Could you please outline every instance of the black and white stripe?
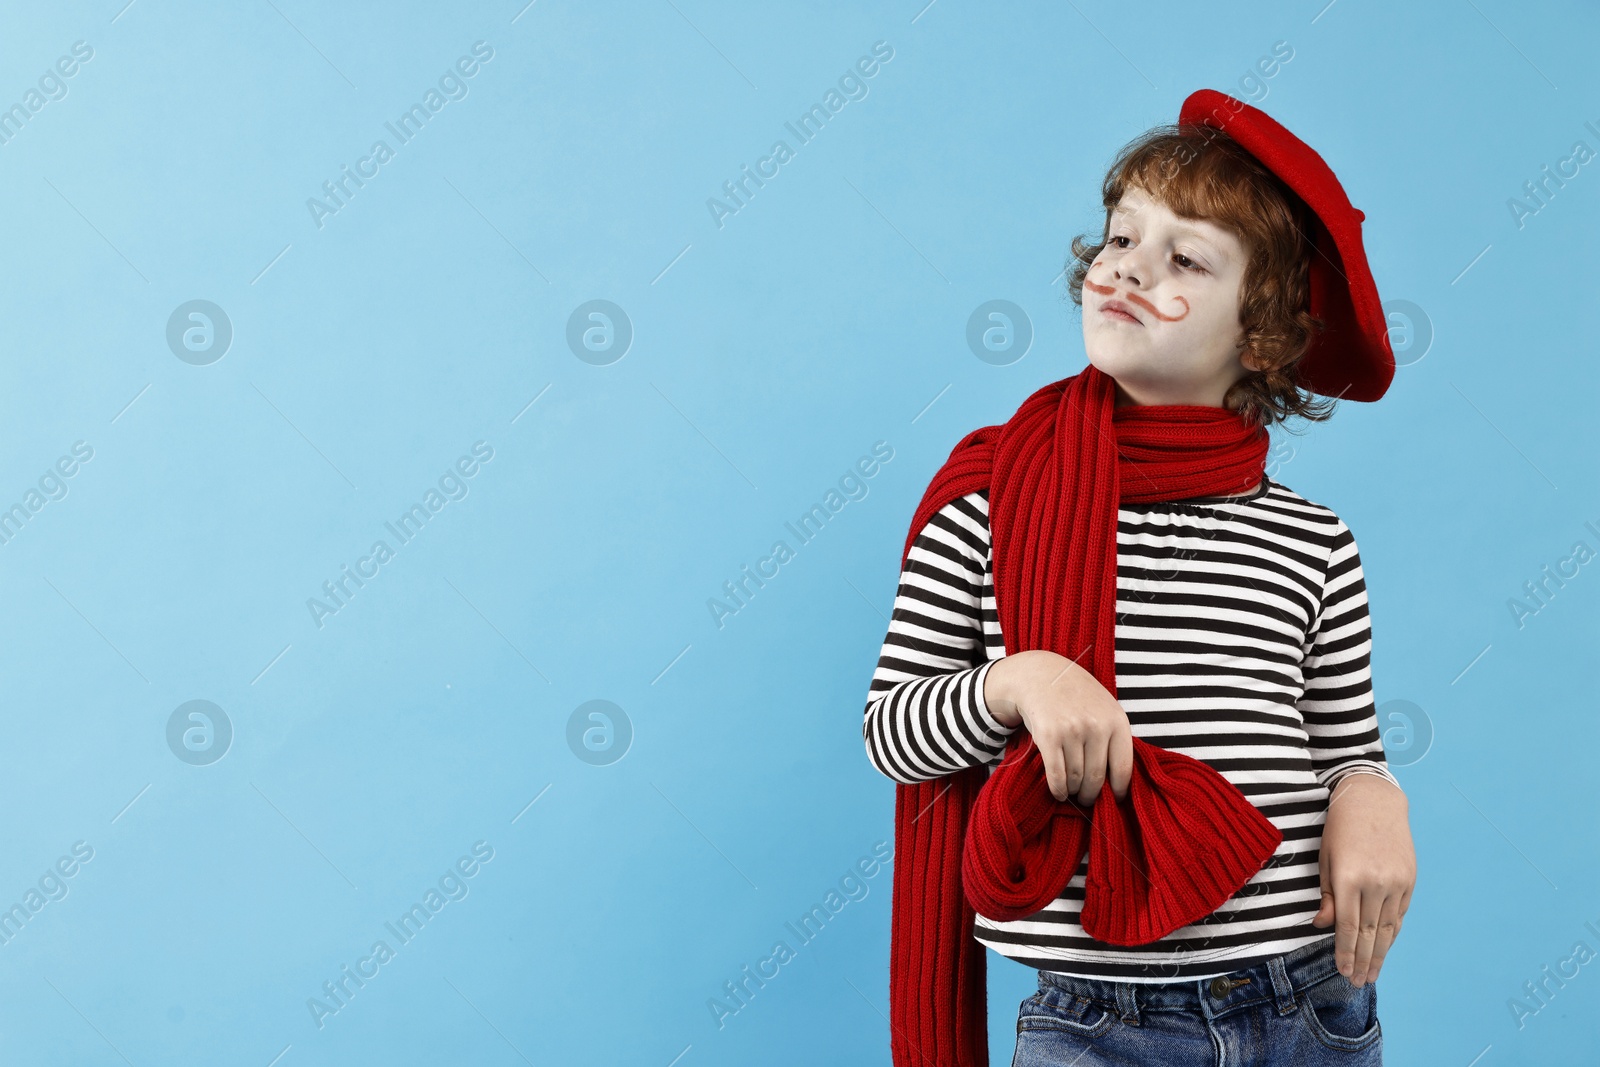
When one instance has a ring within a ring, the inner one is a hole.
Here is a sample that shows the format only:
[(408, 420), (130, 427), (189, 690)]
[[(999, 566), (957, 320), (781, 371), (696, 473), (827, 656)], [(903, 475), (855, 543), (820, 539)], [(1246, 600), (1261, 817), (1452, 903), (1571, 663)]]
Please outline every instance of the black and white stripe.
[[(1319, 851), (1330, 791), (1348, 773), (1374, 773), (1396, 783), (1383, 754), (1370, 675), (1371, 634), (1366, 589), (1355, 538), (1338, 515), (1268, 478), (1254, 496), (1122, 505), (1117, 524), (1116, 695), (1137, 738), (1204, 761), (1237, 787), (1284, 835), (1270, 862), (1214, 914), (1147, 946), (1119, 947), (1092, 939), (1078, 926), (1087, 854), (1059, 899), (1026, 920), (999, 923), (978, 915), (976, 939), (1028, 967), (1112, 980), (1151, 982), (1206, 978), (1245, 967), (1333, 934), (1309, 922), (1320, 906)], [(987, 670), (1006, 653), (994, 602), (986, 490), (950, 501), (917, 535), (902, 571), (893, 613), (869, 691), (862, 731), (868, 757), (880, 772), (902, 784), (928, 780), (971, 766), (998, 766), (1012, 732), (993, 719), (982, 697)]]

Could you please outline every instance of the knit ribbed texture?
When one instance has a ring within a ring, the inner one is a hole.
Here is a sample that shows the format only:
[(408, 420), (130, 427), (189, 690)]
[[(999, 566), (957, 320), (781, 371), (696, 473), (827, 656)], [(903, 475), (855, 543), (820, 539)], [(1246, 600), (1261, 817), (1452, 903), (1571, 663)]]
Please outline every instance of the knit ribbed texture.
[(1044, 771), (1027, 766), (1041, 758), (1032, 742), (1014, 744), (992, 778), (998, 780), (977, 795), (963, 854), (962, 879), (968, 901), (977, 912), (998, 921), (1016, 921), (1038, 912), (1061, 894), (1088, 849), (1089, 859), (1081, 921), (1084, 930), (1098, 940), (1122, 946), (1148, 943), (1210, 914), (1237, 891), (1276, 850), (1282, 835), (1239, 791), (1203, 762), (1149, 744), (1134, 737), (1134, 773), (1127, 798), (1120, 802), (1106, 784), (1090, 813), (1073, 802), (1058, 802), (1041, 786)]
[[(1050, 796), (1038, 749), (1025, 729), (1014, 734), (999, 768), (974, 767), (931, 781), (896, 787), (890, 1001), (892, 1055), (897, 1067), (987, 1067), (985, 957), (972, 933), (976, 911), (1002, 922), (1025, 918), (1058, 897), (1089, 849), (1082, 926), (1091, 936), (1117, 946), (1149, 943), (1209, 914), (1238, 891), (1276, 850), (1282, 834), (1227, 780), (1203, 762), (1134, 739), (1134, 778), (1123, 802), (1105, 785), (1091, 813)], [(931, 481), (914, 515), (901, 563), (928, 519), (953, 498), (989, 489), (995, 602), (1008, 653), (1045, 648), (1076, 660), (1115, 697), (1116, 512), (1118, 504), (1249, 493), (1263, 477), (1268, 436), (1228, 409), (1195, 405), (1114, 406), (1116, 382), (1091, 364), (1079, 373), (1039, 389), (1003, 424), (979, 428), (963, 438)]]

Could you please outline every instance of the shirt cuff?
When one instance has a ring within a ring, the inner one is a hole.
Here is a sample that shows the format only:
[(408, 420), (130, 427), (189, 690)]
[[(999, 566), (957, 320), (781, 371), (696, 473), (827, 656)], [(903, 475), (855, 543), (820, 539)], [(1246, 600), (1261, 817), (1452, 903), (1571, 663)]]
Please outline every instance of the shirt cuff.
[(972, 705), (977, 718), (984, 728), (999, 736), (1008, 737), (1021, 727), (1021, 722), (1016, 726), (1008, 727), (995, 719), (987, 704), (984, 693), (987, 674), (991, 667), (999, 660), (987, 660), (977, 668), (972, 680)]

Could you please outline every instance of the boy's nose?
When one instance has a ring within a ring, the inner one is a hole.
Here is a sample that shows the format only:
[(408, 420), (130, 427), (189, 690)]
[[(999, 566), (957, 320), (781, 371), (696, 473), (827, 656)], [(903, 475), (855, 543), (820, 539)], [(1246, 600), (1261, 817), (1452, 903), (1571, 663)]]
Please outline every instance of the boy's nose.
[(1144, 279), (1155, 277), (1154, 268), (1149, 262), (1150, 255), (1141, 244), (1125, 252), (1113, 266), (1113, 272), (1117, 279), (1136, 289), (1141, 288)]

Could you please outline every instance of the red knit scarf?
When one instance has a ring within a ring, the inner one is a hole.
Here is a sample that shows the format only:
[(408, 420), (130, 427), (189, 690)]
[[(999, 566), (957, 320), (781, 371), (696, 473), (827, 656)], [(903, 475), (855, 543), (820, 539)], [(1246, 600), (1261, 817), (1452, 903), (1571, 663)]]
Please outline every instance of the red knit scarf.
[[(1134, 773), (1127, 798), (1119, 802), (1107, 782), (1090, 812), (1050, 795), (1040, 754), (1027, 730), (1020, 729), (991, 776), (983, 765), (896, 790), (890, 1000), (892, 1053), (896, 1067), (987, 1067), (985, 949), (973, 936), (975, 910), (999, 922), (1037, 913), (1061, 894), (1089, 848), (1081, 926), (1091, 936), (1112, 945), (1147, 944), (1210, 914), (1236, 893), (1275, 851), (1283, 835), (1231, 784), (1207, 764), (1134, 738)], [(1262, 482), (1268, 435), (1228, 408), (1193, 405), (1115, 405), (1115, 381), (1092, 365), (1033, 393), (1006, 423), (977, 429), (960, 441), (932, 480), (915, 514), (901, 560), (931, 516), (956, 497), (987, 488), (995, 602), (1007, 653), (1046, 648), (1079, 662), (1115, 697), (1116, 528), (1118, 504), (1248, 493)]]

